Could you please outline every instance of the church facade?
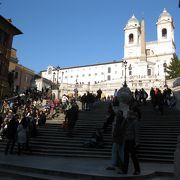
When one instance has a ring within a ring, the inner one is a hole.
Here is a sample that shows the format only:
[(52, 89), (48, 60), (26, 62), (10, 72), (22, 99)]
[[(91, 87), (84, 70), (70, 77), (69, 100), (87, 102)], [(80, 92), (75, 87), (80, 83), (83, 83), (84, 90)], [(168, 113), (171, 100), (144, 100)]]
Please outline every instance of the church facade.
[(100, 87), (105, 95), (113, 95), (115, 89), (119, 89), (121, 87), (126, 83), (131, 90), (139, 89), (143, 88), (148, 90), (152, 87), (156, 87), (163, 88), (166, 84), (166, 68), (170, 63), (172, 59), (174, 53), (176, 52), (174, 38), (174, 25), (173, 18), (165, 8), (158, 18), (156, 25), (157, 31), (157, 40), (148, 42), (145, 41), (145, 22), (144, 18), (140, 23), (134, 15), (130, 18), (125, 26), (124, 31), (124, 55), (123, 59), (113, 60), (112, 62), (88, 65), (84, 66), (80, 66), (63, 68), (58, 68), (51, 66), (48, 67), (47, 70), (41, 72), (42, 77), (48, 79), (57, 84), (61, 93), (63, 94), (72, 93), (74, 89), (78, 89), (79, 93), (82, 94), (88, 91), (96, 92)]

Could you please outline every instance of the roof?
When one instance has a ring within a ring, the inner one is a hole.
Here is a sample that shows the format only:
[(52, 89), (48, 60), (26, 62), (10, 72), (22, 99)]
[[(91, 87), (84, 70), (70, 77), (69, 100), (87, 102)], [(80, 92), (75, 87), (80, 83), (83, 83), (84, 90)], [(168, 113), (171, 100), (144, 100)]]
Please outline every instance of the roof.
[(132, 27), (132, 28), (141, 26), (139, 24), (139, 23), (138, 19), (133, 15), (132, 16), (128, 21), (128, 22), (125, 27), (125, 29), (128, 28)]
[(23, 34), (21, 31), (10, 22), (5, 18), (1, 15), (0, 16), (0, 22), (5, 23), (8, 27), (9, 28), (12, 30), (14, 36), (15, 35)]
[(168, 10), (164, 9), (162, 13), (160, 15), (158, 19), (158, 22), (160, 22), (164, 20), (167, 21), (172, 21), (172, 17), (169, 12), (166, 11)]
[[(61, 70), (70, 69), (74, 68), (78, 68), (92, 66), (105, 65), (118, 63), (122, 62), (120, 60), (116, 61), (118, 60), (114, 60), (110, 62), (100, 63), (92, 64), (88, 65), (74, 66), (61, 68)], [(40, 71), (41, 74), (41, 72), (45, 72), (48, 70), (44, 70)], [(52, 67), (53, 67), (53, 66), (52, 65)], [(55, 68), (54, 67), (54, 69), (55, 69)]]
[(128, 23), (139, 23), (139, 22), (135, 16), (133, 15), (128, 21)]
[(160, 15), (160, 17), (171, 17), (170, 13), (166, 11), (168, 10), (165, 9), (165, 7), (163, 11)]

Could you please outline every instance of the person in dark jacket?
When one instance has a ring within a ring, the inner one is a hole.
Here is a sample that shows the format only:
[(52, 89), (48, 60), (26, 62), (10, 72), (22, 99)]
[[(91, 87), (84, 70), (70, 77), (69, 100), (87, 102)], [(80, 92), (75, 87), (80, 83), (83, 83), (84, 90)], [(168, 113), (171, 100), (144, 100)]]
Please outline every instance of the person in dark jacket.
[(113, 121), (112, 132), (112, 143), (113, 141), (112, 148), (112, 166), (107, 167), (106, 169), (109, 170), (115, 170), (116, 168), (116, 166), (119, 170), (119, 174), (121, 171), (121, 173), (123, 172), (124, 162), (124, 143), (126, 122), (125, 118), (123, 116), (123, 112), (120, 110), (118, 110), (116, 114), (116, 117), (114, 123)]
[(65, 121), (67, 121), (67, 132), (68, 130), (67, 135), (68, 137), (72, 137), (73, 130), (77, 120), (78, 120), (78, 115), (79, 109), (77, 104), (75, 103), (73, 103), (71, 108), (66, 111)]
[(6, 133), (7, 142), (5, 150), (5, 154), (8, 154), (9, 148), (9, 147), (11, 144), (10, 153), (13, 154), (13, 151), (16, 140), (17, 134), (17, 128), (19, 123), (18, 121), (18, 117), (19, 119), (18, 115), (14, 115), (16, 116), (13, 116), (9, 123), (8, 122)]

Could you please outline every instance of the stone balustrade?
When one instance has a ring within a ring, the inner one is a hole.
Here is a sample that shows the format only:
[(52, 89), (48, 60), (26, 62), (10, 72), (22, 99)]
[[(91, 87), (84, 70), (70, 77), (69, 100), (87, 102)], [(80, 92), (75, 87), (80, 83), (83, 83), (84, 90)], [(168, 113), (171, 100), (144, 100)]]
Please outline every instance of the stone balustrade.
[(179, 134), (178, 139), (176, 150), (174, 154), (174, 168), (175, 180), (179, 180), (180, 178), (180, 136)]

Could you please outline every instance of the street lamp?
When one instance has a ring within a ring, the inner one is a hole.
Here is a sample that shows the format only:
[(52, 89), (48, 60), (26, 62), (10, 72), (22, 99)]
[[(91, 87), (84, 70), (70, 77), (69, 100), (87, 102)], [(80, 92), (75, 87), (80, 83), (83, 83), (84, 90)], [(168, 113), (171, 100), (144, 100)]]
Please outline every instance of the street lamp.
[(74, 92), (75, 98), (77, 101), (78, 93), (78, 88), (77, 90), (78, 86), (78, 80), (76, 79), (75, 87)]
[(60, 67), (58, 66), (56, 67), (57, 73), (57, 85), (58, 95), (57, 96), (59, 100), (59, 83), (58, 78), (59, 80), (59, 75)]
[(127, 87), (126, 78), (126, 74), (127, 62), (125, 59), (123, 62), (123, 64), (125, 68), (125, 76), (124, 83), (123, 87)]
[(60, 67), (58, 66), (56, 67), (57, 73), (57, 87), (59, 90), (59, 83), (58, 78), (59, 80), (59, 75)]
[(163, 64), (165, 77), (165, 82), (164, 87), (167, 87), (166, 76), (167, 64), (168, 63), (165, 63)]
[(53, 84), (55, 80), (55, 75), (56, 73), (54, 71), (53, 76)]

